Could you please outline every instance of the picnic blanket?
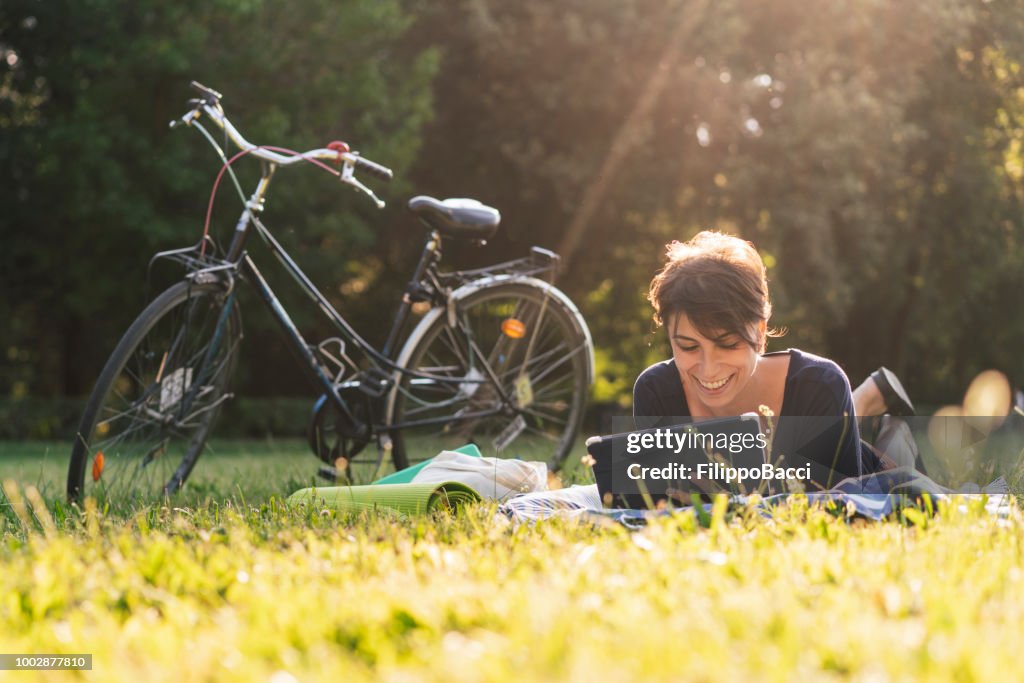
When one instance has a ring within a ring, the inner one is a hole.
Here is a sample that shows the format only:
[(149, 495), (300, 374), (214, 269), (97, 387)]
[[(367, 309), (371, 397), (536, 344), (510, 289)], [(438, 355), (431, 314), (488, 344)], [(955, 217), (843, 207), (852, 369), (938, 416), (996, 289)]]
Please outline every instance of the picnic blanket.
[[(804, 494), (811, 505), (837, 505), (852, 513), (856, 517), (878, 521), (885, 519), (912, 503), (912, 499), (899, 495), (876, 494), (812, 493)], [(672, 510), (592, 509), (569, 511), (569, 516), (577, 516), (595, 520), (612, 520), (630, 529), (643, 528), (651, 518), (692, 510), (693, 505)], [(1011, 496), (1006, 494), (957, 494), (965, 500), (984, 498), (986, 513), (1004, 517), (1010, 514), (1012, 507)], [(770, 515), (773, 508), (789, 502), (793, 494), (780, 494), (762, 499), (757, 506), (765, 515)], [(739, 496), (730, 499), (729, 506), (745, 506), (748, 502)], [(712, 504), (702, 504), (701, 511), (707, 515), (711, 514)], [(949, 498), (952, 494), (940, 494), (932, 498)]]
[[(962, 494), (940, 486), (925, 476), (906, 467), (843, 480), (829, 491), (800, 494), (812, 504), (834, 504), (859, 517), (874, 520), (883, 520), (906, 506), (916, 506), (925, 494), (935, 501), (959, 496), (964, 500), (984, 498), (986, 512), (1004, 516), (1010, 513), (1013, 496), (1006, 494)], [(565, 517), (587, 517), (597, 520), (613, 520), (633, 529), (642, 526), (652, 517), (700, 508), (701, 513), (710, 512), (712, 504), (706, 503), (699, 506), (680, 506), (670, 510), (611, 509), (601, 507), (596, 489), (594, 485), (585, 487), (579, 486), (552, 492), (553, 495), (527, 495), (511, 499), (499, 507), (499, 511), (515, 522), (530, 521), (556, 516)], [(779, 494), (762, 498), (756, 504), (767, 516), (777, 506), (788, 502), (794, 494)], [(751, 501), (751, 496), (731, 496), (728, 501), (730, 506), (747, 506)]]

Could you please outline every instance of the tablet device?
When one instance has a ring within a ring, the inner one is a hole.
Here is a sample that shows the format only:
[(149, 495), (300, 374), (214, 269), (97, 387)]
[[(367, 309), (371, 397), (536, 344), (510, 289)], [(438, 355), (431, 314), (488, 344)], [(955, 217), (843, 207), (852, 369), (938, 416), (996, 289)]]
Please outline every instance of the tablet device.
[(710, 500), (715, 494), (746, 495), (757, 493), (765, 495), (780, 491), (784, 485), (776, 479), (777, 472), (768, 459), (766, 435), (762, 433), (760, 418), (753, 412), (741, 416), (711, 419), (589, 438), (586, 443), (599, 493), (605, 507), (648, 509), (668, 500), (672, 505), (688, 505), (699, 500)]

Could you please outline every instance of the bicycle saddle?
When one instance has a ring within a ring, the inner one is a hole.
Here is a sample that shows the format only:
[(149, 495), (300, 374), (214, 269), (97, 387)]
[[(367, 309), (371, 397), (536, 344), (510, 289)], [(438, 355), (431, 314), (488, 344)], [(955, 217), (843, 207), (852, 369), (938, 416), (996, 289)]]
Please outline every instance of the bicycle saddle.
[(454, 238), (463, 238), (485, 240), (494, 235), (500, 222), (500, 212), (473, 199), (453, 198), (442, 200), (420, 195), (409, 200), (407, 207), (431, 228), (439, 231), (442, 235)]

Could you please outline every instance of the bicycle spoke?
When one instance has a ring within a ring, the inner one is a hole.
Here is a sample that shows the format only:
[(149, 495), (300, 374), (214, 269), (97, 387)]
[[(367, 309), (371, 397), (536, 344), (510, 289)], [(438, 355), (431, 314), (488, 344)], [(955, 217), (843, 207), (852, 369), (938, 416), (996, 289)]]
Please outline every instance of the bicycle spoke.
[(548, 441), (557, 442), (561, 436), (560, 433), (554, 433), (540, 429), (529, 424), (529, 421), (524, 431), (541, 437)]
[(161, 454), (165, 451), (167, 443), (167, 439), (165, 436), (165, 439), (153, 447), (143, 456), (138, 465), (138, 469), (142, 470), (152, 462), (154, 458)]
[(121, 417), (128, 417), (134, 420), (152, 424), (159, 425), (160, 423), (152, 418), (141, 414), (139, 414), (140, 406), (130, 406), (129, 408), (107, 419), (97, 422), (97, 427), (103, 429), (108, 429), (115, 421)]
[(553, 414), (545, 413), (532, 406), (525, 408), (520, 408), (521, 411), (534, 417), (547, 421), (553, 422), (559, 425), (563, 425), (567, 424), (568, 420)]
[(534, 389), (533, 396), (533, 404), (540, 404), (546, 401), (550, 401), (554, 398), (567, 395), (571, 397), (574, 393), (571, 375), (566, 375), (558, 382), (550, 382), (540, 389)]
[(532, 374), (534, 369), (553, 357), (557, 357), (563, 353), (563, 348), (567, 350), (568, 344), (562, 344), (557, 347), (534, 357), (530, 362), (524, 366), (513, 368), (502, 374), (500, 378), (503, 382), (508, 380), (513, 374), (517, 375), (521, 374), (525, 371), (527, 375)]
[(536, 376), (531, 378), (533, 382), (539, 382), (550, 373), (565, 363), (572, 360), (574, 356), (583, 352), (585, 348), (583, 345), (580, 345), (557, 361), (553, 364), (547, 367), (543, 372)]
[(469, 359), (460, 347), (458, 341), (455, 337), (452, 328), (446, 326), (444, 329), (444, 334), (442, 338), (446, 343), (447, 347), (456, 357), (462, 368), (466, 368), (470, 367)]
[(224, 394), (209, 405), (195, 411), (185, 418), (180, 419), (178, 423), (183, 426), (198, 426), (198, 424), (193, 425), (188, 423), (199, 416), (206, 414), (220, 406), (223, 403), (233, 397), (231, 394)]
[[(93, 451), (99, 450), (108, 449), (126, 439), (142, 429), (151, 428), (160, 429), (163, 425), (152, 420), (133, 420), (135, 424), (124, 429), (120, 432), (110, 439), (101, 441), (94, 445)], [(102, 446), (103, 448), (97, 447)]]

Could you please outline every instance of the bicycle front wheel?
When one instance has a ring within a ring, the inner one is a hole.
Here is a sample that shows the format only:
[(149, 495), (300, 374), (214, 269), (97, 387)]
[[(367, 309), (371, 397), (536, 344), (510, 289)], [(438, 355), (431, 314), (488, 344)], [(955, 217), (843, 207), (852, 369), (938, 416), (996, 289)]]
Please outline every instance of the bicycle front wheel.
[(129, 327), (107, 362), (86, 405), (72, 449), (67, 482), (68, 500), (80, 501), (85, 495), (116, 504), (143, 501), (175, 493), (186, 481), (198, 460), (218, 411), (230, 396), (226, 390), (236, 359), (241, 336), (241, 322), (233, 292), (228, 294), (222, 284), (179, 282), (158, 296)]
[(560, 469), (573, 444), (585, 407), (591, 372), (592, 349), (588, 331), (570, 303), (543, 282), (499, 282), (477, 288), (455, 301), (450, 311), (437, 310), (420, 335), (413, 333), (411, 351), (402, 353), (399, 360), (408, 371), (398, 380), (390, 412), (394, 449), (393, 456), (397, 469), (472, 441), (486, 454), (548, 461), (553, 471)]

